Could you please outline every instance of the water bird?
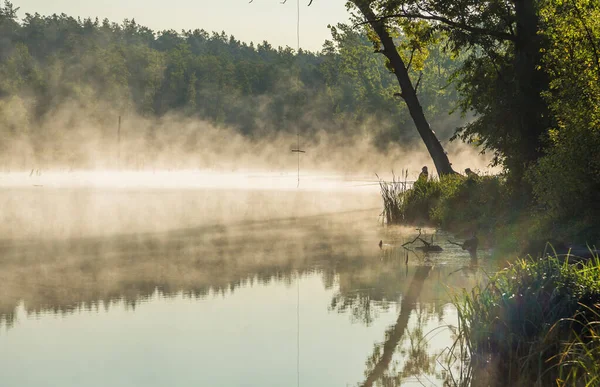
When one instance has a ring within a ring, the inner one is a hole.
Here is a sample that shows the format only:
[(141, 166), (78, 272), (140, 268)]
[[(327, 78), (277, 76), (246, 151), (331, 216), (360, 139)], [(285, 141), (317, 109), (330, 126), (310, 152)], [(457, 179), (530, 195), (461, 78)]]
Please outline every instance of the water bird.
[(477, 250), (478, 244), (478, 240), (477, 236), (473, 233), (473, 237), (469, 239), (464, 241), (462, 245), (462, 249), (470, 252), (474, 252)]
[(382, 240), (380, 240), (379, 245), (380, 249), (382, 249), (383, 244)]

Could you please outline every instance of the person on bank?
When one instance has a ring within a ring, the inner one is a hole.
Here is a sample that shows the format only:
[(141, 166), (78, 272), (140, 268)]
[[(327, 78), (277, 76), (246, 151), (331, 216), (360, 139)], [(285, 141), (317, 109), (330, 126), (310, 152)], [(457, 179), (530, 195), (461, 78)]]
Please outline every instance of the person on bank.
[(427, 166), (423, 166), (422, 170), (418, 177), (417, 181), (420, 182), (426, 182), (428, 179), (428, 170)]

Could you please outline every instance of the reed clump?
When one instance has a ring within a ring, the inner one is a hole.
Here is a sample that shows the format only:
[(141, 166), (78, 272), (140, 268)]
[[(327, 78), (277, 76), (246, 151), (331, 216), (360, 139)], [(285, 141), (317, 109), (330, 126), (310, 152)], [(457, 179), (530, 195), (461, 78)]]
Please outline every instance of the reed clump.
[(404, 216), (401, 206), (402, 199), (407, 191), (408, 177), (408, 170), (405, 170), (398, 178), (392, 171), (392, 181), (384, 181), (376, 174), (379, 181), (384, 207), (382, 214), (384, 222), (388, 224), (399, 224), (403, 222)]

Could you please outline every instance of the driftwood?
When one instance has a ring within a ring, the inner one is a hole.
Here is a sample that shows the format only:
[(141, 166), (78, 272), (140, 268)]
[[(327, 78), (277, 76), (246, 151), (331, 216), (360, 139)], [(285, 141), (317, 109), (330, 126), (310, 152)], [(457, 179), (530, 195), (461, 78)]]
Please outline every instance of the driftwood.
[(417, 250), (422, 251), (426, 253), (431, 252), (439, 252), (443, 251), (442, 247), (437, 245), (433, 244), (433, 235), (431, 242), (428, 242), (422, 238), (421, 237), (421, 229), (418, 229), (419, 233), (417, 237), (412, 241), (404, 243), (402, 246), (406, 248), (406, 246), (410, 245), (416, 242), (417, 240), (422, 242), (424, 246), (420, 246), (414, 248)]

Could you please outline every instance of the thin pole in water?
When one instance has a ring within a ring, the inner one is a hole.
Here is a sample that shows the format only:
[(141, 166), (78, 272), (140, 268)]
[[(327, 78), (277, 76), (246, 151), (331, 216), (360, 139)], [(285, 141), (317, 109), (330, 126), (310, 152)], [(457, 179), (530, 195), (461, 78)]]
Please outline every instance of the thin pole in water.
[[(298, 269), (297, 296), (297, 387), (300, 387), (300, 321), (299, 323), (300, 315), (300, 272)], [(299, 0), (297, 0), (297, 55), (299, 55), (300, 45), (300, 4)], [(297, 135), (298, 177), (297, 188), (299, 188), (300, 180), (300, 153), (305, 153), (300, 149), (299, 128), (297, 126)]]
[(121, 166), (121, 150), (120, 146), (121, 140), (121, 116), (119, 116), (118, 119), (118, 166), (119, 170)]
[(299, 323), (300, 315), (300, 273), (298, 270), (297, 289), (297, 386), (299, 387), (300, 385), (300, 368), (299, 370), (300, 364), (300, 321)]
[(306, 153), (305, 151), (300, 149), (299, 130), (298, 128), (297, 130), (297, 149), (292, 149), (292, 152), (294, 152), (298, 154), (297, 165), (298, 165), (297, 170), (298, 175), (297, 180), (297, 188), (299, 188), (300, 180), (300, 153)]
[[(297, 127), (297, 148), (292, 150), (292, 152), (296, 152), (298, 154), (297, 157), (297, 188), (299, 188), (300, 180), (300, 153), (304, 153), (306, 152), (300, 149), (300, 144), (299, 127)], [(297, 0), (297, 57), (300, 50), (300, 5), (299, 0)]]

